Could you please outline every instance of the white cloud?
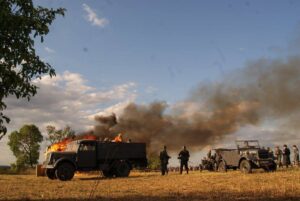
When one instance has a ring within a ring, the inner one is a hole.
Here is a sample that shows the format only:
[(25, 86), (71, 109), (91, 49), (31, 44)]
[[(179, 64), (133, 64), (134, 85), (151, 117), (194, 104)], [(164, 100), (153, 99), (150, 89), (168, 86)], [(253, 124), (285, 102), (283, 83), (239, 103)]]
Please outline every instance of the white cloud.
[(106, 26), (109, 22), (106, 18), (102, 18), (98, 17), (95, 11), (90, 7), (86, 4), (82, 4), (84, 10), (86, 11), (87, 15), (85, 17), (87, 21), (91, 22), (91, 24), (97, 26), (102, 27)]
[(158, 89), (152, 86), (148, 86), (145, 90), (146, 93), (149, 94), (153, 94), (158, 91)]
[(44, 50), (49, 53), (55, 53), (55, 50), (52, 49), (46, 46), (45, 48), (44, 46)]
[[(88, 85), (86, 80), (79, 74), (67, 71), (52, 78), (45, 76), (40, 80), (34, 80), (34, 83), (39, 87), (37, 95), (32, 98), (29, 103), (26, 99), (20, 99), (18, 100), (13, 97), (10, 97), (5, 100), (8, 109), (3, 112), (11, 118), (11, 123), (7, 125), (9, 132), (19, 129), (23, 124), (34, 124), (38, 126), (44, 134), (46, 125), (53, 125), (59, 128), (69, 125), (78, 132), (84, 131), (92, 127), (95, 123), (92, 117), (97, 113), (102, 111), (107, 114), (111, 111), (120, 110), (117, 108), (122, 108), (131, 101), (134, 101), (137, 95), (135, 91), (136, 87), (136, 84), (132, 82), (114, 86), (105, 90), (100, 90)], [(6, 157), (0, 157), (0, 165), (12, 163), (14, 159), (7, 145), (7, 135), (0, 143), (0, 153), (5, 153)]]

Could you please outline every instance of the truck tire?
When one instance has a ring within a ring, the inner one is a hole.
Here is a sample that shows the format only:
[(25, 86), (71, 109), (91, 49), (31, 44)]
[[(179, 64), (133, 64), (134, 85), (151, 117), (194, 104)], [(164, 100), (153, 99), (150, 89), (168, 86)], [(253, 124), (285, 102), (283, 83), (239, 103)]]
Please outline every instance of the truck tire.
[(108, 178), (112, 178), (114, 175), (113, 171), (110, 169), (108, 170), (102, 170), (103, 176)]
[(62, 181), (67, 181), (72, 179), (74, 175), (75, 171), (75, 168), (71, 163), (67, 162), (63, 162), (61, 163), (60, 163), (56, 169), (55, 174), (58, 179)]
[(223, 160), (219, 162), (218, 167), (218, 171), (221, 172), (227, 172), (227, 167), (225, 161), (223, 161)]
[(252, 168), (251, 163), (247, 160), (242, 160), (239, 167), (241, 172), (246, 173), (252, 173)]
[(55, 174), (55, 169), (46, 169), (45, 171), (45, 175), (46, 174), (48, 178), (52, 180), (57, 179), (56, 175)]
[(114, 169), (116, 177), (128, 177), (130, 173), (131, 168), (129, 164), (125, 161), (121, 160), (123, 161), (117, 161), (114, 165)]

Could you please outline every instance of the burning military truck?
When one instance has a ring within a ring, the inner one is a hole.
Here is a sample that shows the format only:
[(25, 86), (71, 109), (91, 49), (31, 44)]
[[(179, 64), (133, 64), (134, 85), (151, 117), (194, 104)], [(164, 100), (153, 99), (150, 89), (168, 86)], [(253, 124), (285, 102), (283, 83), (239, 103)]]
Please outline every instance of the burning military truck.
[(58, 179), (62, 181), (66, 181), (72, 179), (76, 171), (84, 172), (93, 171), (101, 171), (105, 177), (128, 177), (132, 168), (144, 168), (147, 166), (146, 149), (146, 143), (105, 142), (92, 139), (84, 139), (82, 140), (77, 140), (66, 143), (63, 151), (51, 151), (47, 152), (46, 159), (43, 164), (43, 169), (45, 169), (46, 174), (49, 179)]

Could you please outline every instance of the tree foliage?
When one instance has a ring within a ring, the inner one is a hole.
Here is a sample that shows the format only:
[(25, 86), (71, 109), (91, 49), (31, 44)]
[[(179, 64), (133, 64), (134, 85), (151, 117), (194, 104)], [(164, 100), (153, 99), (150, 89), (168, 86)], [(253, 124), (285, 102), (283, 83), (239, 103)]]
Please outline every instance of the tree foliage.
[(37, 87), (32, 82), (32, 80), (38, 78), (40, 79), (42, 75), (49, 74), (51, 77), (55, 75), (55, 71), (50, 64), (43, 62), (39, 56), (37, 55), (34, 47), (35, 39), (36, 37), (40, 37), (42, 43), (44, 39), (44, 36), (49, 33), (49, 27), (57, 15), (64, 15), (65, 9), (61, 8), (55, 9), (50, 9), (39, 6), (35, 6), (31, 0), (0, 0), (0, 139), (6, 134), (7, 130), (5, 124), (9, 123), (10, 119), (2, 113), (6, 107), (4, 99), (9, 96), (15, 96), (17, 99), (21, 98), (25, 98), (29, 99), (37, 93)]
[(70, 128), (72, 127), (68, 126), (64, 127), (66, 128), (61, 129), (57, 129), (53, 126), (50, 125), (46, 127), (48, 137), (47, 138), (47, 139), (51, 144), (62, 141), (62, 140), (66, 138), (70, 138), (75, 137), (75, 131)]
[(19, 169), (23, 167), (29, 166), (32, 167), (36, 164), (38, 163), (40, 146), (39, 143), (43, 141), (43, 137), (40, 132), (38, 128), (34, 125), (25, 125), (18, 131), (13, 131), (9, 136), (9, 140), (8, 144), (10, 148), (17, 160), (16, 161), (15, 166)]
[(156, 170), (160, 169), (160, 160), (158, 155), (156, 154), (150, 154), (148, 157), (148, 168), (152, 170)]

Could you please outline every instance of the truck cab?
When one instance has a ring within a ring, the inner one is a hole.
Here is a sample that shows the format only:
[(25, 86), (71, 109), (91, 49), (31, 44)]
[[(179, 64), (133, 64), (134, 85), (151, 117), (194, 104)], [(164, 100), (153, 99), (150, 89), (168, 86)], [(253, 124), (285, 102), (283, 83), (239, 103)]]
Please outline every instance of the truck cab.
[(55, 179), (57, 178), (63, 181), (70, 180), (73, 178), (75, 171), (102, 171), (103, 175), (107, 177), (128, 177), (132, 168), (144, 168), (147, 166), (146, 151), (146, 147), (145, 143), (125, 143), (103, 142), (95, 140), (79, 140), (68, 143), (66, 150), (62, 152), (51, 152), (47, 153), (46, 159), (43, 164), (43, 166), (49, 179)]

